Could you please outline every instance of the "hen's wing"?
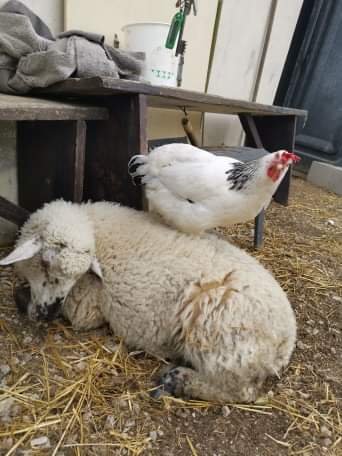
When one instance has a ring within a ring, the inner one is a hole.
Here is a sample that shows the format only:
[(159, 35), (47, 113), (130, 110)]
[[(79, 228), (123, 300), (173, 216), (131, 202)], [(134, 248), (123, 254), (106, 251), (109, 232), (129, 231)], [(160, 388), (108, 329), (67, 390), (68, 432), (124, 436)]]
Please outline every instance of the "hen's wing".
[[(239, 161), (224, 157), (215, 157), (207, 161), (201, 161), (175, 162), (160, 168), (158, 174), (147, 183), (147, 187), (151, 190), (166, 189), (179, 199), (188, 200), (195, 203), (203, 203), (214, 198), (220, 197), (227, 194), (227, 176), (226, 172), (231, 168), (233, 163)], [(150, 197), (153, 198), (151, 191)]]
[[(132, 157), (128, 164), (128, 171), (136, 185), (146, 184), (147, 188), (157, 188), (159, 184), (167, 186), (177, 194), (177, 186), (186, 187), (188, 180), (191, 184), (197, 182), (195, 188), (199, 189), (200, 185), (208, 181), (206, 188), (210, 185), (210, 179), (206, 179), (205, 172), (207, 168), (211, 178), (217, 166), (215, 163), (225, 163), (227, 170), (232, 163), (237, 162), (237, 160), (226, 157), (218, 157), (211, 153), (191, 145), (175, 143), (158, 147), (154, 149), (147, 155), (136, 155)], [(180, 198), (182, 197), (183, 189), (178, 189)], [(191, 178), (191, 173), (196, 174)]]

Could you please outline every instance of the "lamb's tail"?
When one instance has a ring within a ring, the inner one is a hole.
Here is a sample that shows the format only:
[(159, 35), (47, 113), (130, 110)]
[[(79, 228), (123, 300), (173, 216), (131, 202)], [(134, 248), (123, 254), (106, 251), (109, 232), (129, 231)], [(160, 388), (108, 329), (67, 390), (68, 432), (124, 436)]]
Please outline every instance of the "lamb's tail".
[(142, 185), (145, 183), (143, 178), (146, 176), (147, 168), (147, 163), (148, 157), (145, 155), (134, 155), (130, 160), (128, 164), (128, 172), (132, 178), (133, 183), (138, 186)]

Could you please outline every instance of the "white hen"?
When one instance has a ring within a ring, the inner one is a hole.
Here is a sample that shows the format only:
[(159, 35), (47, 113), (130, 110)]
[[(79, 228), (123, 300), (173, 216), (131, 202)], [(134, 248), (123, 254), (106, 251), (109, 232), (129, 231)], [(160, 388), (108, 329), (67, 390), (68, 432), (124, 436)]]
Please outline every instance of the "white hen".
[(268, 154), (257, 160), (244, 163), (229, 157), (218, 156), (188, 144), (169, 144), (153, 149), (149, 155), (136, 155), (129, 161), (128, 170), (136, 185), (144, 185), (149, 206), (149, 210), (158, 214), (169, 224), (184, 232), (196, 233), (219, 226), (224, 226), (247, 221), (252, 219), (264, 208), (268, 205), (274, 193), (285, 174), (290, 164), (299, 160), (298, 156), (284, 150)]

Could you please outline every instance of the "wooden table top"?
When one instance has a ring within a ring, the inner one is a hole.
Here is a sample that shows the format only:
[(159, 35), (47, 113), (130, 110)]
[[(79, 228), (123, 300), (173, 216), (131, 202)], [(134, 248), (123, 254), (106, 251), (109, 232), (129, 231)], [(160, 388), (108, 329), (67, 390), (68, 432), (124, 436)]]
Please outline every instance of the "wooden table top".
[(248, 113), (254, 115), (291, 115), (303, 117), (307, 117), (307, 112), (303, 110), (282, 107), (257, 103), (234, 99), (230, 99), (205, 93), (164, 86), (156, 86), (146, 83), (120, 79), (94, 77), (96, 78), (91, 78), (81, 79), (71, 78), (65, 81), (35, 92), (35, 93), (63, 97), (69, 96), (76, 97), (104, 97), (127, 94), (142, 94), (147, 96), (148, 106), (169, 109), (180, 109), (185, 108), (190, 111), (206, 112), (228, 114), (239, 114)]
[(107, 108), (94, 106), (78, 102), (72, 102), (58, 101), (33, 97), (19, 96), (14, 95), (0, 94), (0, 120), (16, 121), (39, 120), (101, 120), (108, 119), (109, 115)]

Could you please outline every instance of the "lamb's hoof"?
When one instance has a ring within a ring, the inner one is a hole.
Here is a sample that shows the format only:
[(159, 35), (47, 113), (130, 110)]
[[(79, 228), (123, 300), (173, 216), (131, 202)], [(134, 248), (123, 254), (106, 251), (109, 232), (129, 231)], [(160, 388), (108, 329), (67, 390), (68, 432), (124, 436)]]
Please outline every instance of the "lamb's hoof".
[(170, 370), (163, 375), (161, 377), (158, 383), (160, 386), (155, 390), (151, 391), (151, 396), (156, 399), (158, 399), (162, 396), (168, 395), (166, 396), (183, 397), (184, 395), (184, 384), (186, 380), (188, 375), (185, 369), (179, 368), (181, 367), (177, 367)]

